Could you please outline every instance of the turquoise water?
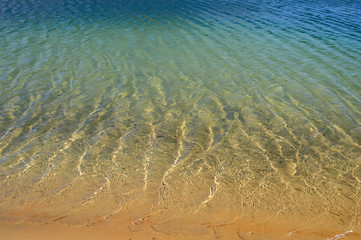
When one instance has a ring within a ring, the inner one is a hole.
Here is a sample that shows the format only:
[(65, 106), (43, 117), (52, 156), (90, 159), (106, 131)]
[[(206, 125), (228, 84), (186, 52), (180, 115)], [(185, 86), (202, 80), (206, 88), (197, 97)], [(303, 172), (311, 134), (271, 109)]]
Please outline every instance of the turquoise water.
[(61, 217), (64, 221), (82, 223), (96, 216), (114, 217), (125, 209), (147, 206), (145, 212), (170, 211), (193, 213), (229, 209), (240, 216), (302, 217), (306, 221), (321, 221), (320, 225), (353, 229), (360, 228), (361, 195), (361, 3), (357, 1), (318, 1), (156, 0), (119, 1), (113, 0), (51, 0), (5, 0), (0, 2), (0, 220), (47, 222)]

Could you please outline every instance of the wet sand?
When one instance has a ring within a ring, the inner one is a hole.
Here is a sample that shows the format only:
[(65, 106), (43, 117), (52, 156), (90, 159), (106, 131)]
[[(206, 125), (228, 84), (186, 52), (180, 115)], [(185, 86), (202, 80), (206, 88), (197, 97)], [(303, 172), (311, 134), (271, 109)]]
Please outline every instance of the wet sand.
[[(267, 239), (271, 240), (282, 239), (307, 239), (311, 240), (315, 239), (339, 239), (338, 236), (350, 240), (360, 239), (360, 233), (351, 232), (339, 233), (331, 231), (323, 233), (310, 231), (306, 230), (302, 231), (291, 231), (287, 233), (281, 229), (274, 229), (265, 226), (249, 225), (240, 222), (239, 224), (234, 223), (229, 225), (211, 226), (213, 225), (197, 226), (193, 226), (198, 228), (199, 232), (186, 234), (170, 234), (149, 229), (149, 224), (145, 229), (132, 232), (128, 227), (113, 228), (105, 226), (72, 226), (61, 224), (50, 224), (42, 225), (22, 224), (18, 225), (6, 224), (1, 224), (0, 231), (3, 239), (9, 239), (16, 240), (25, 239), (29, 240), (64, 239), (70, 240), (81, 239), (93, 240), (102, 239), (113, 240), (117, 239), (162, 240), (209, 239), (242, 239), (246, 240)], [(199, 235), (200, 232), (204, 232), (204, 235)], [(187, 226), (186, 224), (182, 226)]]
[(71, 225), (60, 219), (47, 223), (19, 223), (1, 222), (0, 227), (1, 239), (9, 239), (16, 240), (25, 239), (29, 240), (64, 239), (70, 240), (81, 239), (93, 240), (102, 239), (113, 240), (117, 239), (146, 240), (174, 240), (197, 239), (231, 239), (254, 240), (278, 240), (288, 239), (297, 240), (306, 239), (310, 240), (323, 239), (333, 240), (338, 239), (356, 240), (361, 238), (360, 230), (345, 230), (333, 228), (316, 222), (312, 224), (293, 219), (284, 220), (276, 219), (266, 219), (262, 222), (255, 223), (252, 219), (243, 219), (230, 213), (215, 215), (179, 216), (172, 218), (167, 214), (160, 213), (156, 215), (147, 215), (138, 218), (137, 214), (124, 215), (113, 219), (108, 219), (102, 218), (95, 222), (84, 225)]

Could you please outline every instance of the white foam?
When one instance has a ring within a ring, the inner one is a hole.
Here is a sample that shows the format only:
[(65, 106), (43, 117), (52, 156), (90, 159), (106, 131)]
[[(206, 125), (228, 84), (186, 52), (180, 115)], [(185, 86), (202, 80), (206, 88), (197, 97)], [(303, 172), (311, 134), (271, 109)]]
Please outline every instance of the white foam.
[(327, 240), (334, 240), (346, 237), (347, 235), (353, 232), (353, 230), (348, 230), (350, 231), (347, 231), (344, 233), (337, 235), (335, 235), (335, 236), (331, 238), (327, 238)]

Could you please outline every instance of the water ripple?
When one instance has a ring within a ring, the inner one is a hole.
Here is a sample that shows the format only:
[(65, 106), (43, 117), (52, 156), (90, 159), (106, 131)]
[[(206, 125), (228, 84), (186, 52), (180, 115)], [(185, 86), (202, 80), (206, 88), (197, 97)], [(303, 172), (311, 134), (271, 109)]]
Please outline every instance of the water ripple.
[(336, 227), (361, 227), (356, 215), (360, 211), (361, 85), (361, 19), (361, 4), (357, 1), (297, 1), (179, 0), (169, 1), (149, 0), (9, 1), (0, 1), (0, 198), (0, 218), (18, 221), (85, 223), (92, 224), (121, 215), (130, 209), (146, 209), (141, 213), (147, 217), (177, 209), (179, 214), (202, 214), (227, 208), (242, 217), (249, 217), (261, 222), (265, 219), (294, 216), (322, 225)]

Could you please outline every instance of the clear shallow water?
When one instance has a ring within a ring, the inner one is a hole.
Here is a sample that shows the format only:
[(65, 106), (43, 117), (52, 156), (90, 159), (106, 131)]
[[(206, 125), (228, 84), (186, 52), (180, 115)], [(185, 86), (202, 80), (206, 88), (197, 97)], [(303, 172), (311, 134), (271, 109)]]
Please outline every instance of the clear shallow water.
[(0, 1), (0, 214), (2, 220), (46, 222), (57, 220), (79, 223), (91, 222), (100, 217), (112, 218), (130, 209), (143, 209), (146, 214), (175, 211), (175, 215), (219, 212), (226, 209), (241, 217), (250, 217), (257, 222), (261, 219), (300, 218), (307, 222), (333, 228), (356, 229), (360, 227), (361, 151), (361, 6), (358, 1), (157, 1), (153, 0), (127, 1)]

